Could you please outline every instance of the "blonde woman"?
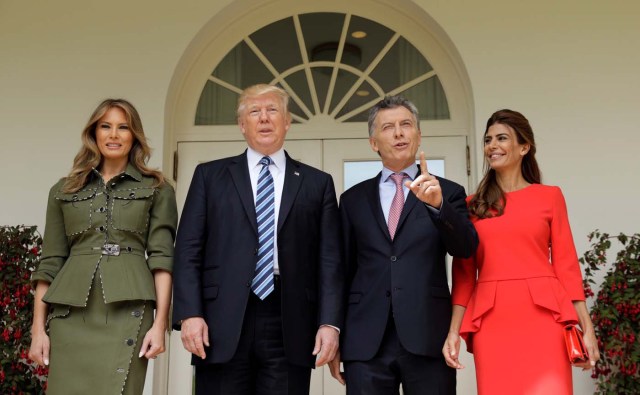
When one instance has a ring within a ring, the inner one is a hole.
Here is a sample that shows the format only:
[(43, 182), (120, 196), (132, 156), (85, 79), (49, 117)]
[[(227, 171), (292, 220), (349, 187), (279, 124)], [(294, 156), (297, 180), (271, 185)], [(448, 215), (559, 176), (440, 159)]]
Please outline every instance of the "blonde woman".
[(107, 99), (95, 109), (81, 135), (82, 147), (76, 156), (71, 173), (52, 187), (49, 194), (41, 262), (31, 279), (36, 289), (30, 358), (39, 364), (50, 366), (47, 394), (142, 394), (148, 360), (163, 352), (171, 295), (173, 248), (177, 219), (177, 213), (174, 190), (165, 180), (160, 172), (146, 167), (150, 152), (138, 113), (130, 103), (121, 99)]

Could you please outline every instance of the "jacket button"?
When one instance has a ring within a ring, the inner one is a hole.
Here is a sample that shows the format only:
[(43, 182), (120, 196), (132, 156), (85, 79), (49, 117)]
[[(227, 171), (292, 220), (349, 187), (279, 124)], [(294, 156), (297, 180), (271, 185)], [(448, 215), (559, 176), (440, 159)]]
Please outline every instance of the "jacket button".
[(254, 250), (254, 255), (257, 255), (259, 250), (260, 249), (256, 248)]
[(120, 373), (124, 373), (125, 371), (125, 369), (123, 368), (118, 368), (117, 367), (116, 372)]
[(134, 311), (130, 314), (132, 314), (132, 316), (139, 317), (141, 316), (141, 312), (139, 311)]
[(113, 187), (117, 186), (116, 185), (116, 183), (114, 182), (110, 185)]
[(133, 192), (132, 191), (129, 195), (130, 198), (135, 198), (135, 193)]
[(128, 346), (133, 346), (134, 342), (133, 339), (128, 339), (127, 338), (126, 343)]
[(252, 282), (251, 280), (247, 282), (246, 285), (248, 287), (250, 287)]
[(396, 256), (392, 256), (391, 255), (390, 260), (393, 262), (397, 261), (397, 257)]

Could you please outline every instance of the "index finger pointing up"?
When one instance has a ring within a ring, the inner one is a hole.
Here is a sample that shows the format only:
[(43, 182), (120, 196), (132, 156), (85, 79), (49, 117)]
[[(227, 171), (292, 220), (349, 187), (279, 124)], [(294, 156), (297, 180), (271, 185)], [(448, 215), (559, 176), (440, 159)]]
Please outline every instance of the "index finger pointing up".
[(423, 175), (428, 176), (429, 174), (425, 157), (424, 151), (421, 151), (420, 154), (420, 159), (421, 175)]

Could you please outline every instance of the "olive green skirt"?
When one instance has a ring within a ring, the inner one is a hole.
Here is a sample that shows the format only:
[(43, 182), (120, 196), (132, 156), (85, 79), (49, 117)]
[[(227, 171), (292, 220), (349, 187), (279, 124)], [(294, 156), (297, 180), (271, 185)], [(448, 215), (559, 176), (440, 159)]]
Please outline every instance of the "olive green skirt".
[(128, 301), (105, 304), (98, 273), (96, 273), (88, 298), (86, 308), (63, 305), (51, 305), (48, 320), (48, 326), (51, 345), (49, 372), (47, 387), (47, 395), (110, 395), (125, 394), (142, 395), (148, 360), (144, 357), (138, 357), (144, 336), (153, 324), (153, 301)]

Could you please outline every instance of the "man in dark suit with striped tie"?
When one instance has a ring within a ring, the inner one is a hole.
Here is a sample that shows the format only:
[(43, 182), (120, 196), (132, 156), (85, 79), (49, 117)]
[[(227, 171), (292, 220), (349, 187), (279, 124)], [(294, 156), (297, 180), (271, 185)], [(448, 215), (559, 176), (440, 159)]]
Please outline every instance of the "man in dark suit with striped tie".
[[(421, 138), (418, 111), (411, 102), (399, 96), (391, 96), (383, 99), (372, 108), (369, 115), (369, 132), (371, 148), (382, 158), (383, 169), (377, 176), (352, 187), (341, 196), (340, 207), (348, 293), (345, 323), (341, 337), (341, 349), (337, 358), (331, 362), (331, 374), (347, 386), (347, 395), (397, 395), (401, 384), (405, 394), (456, 394), (455, 370), (446, 365), (441, 350), (448, 331), (452, 308), (446, 273), (445, 254), (463, 257), (472, 255), (478, 244), (477, 233), (468, 218), (463, 187), (451, 181), (429, 174), (422, 152), (420, 169), (415, 162)], [(344, 362), (345, 376), (339, 372), (340, 357)]]
[(339, 218), (333, 180), (328, 174), (293, 160), (282, 148), (291, 120), (286, 91), (274, 86), (257, 85), (245, 89), (238, 100), (238, 123), (249, 148), (241, 155), (201, 164), (196, 168), (182, 213), (176, 244), (173, 327), (180, 330), (184, 348), (192, 353), (192, 362), (196, 367), (196, 394), (308, 394), (311, 368), (325, 364), (335, 357), (343, 315), (343, 268), (340, 261)]

